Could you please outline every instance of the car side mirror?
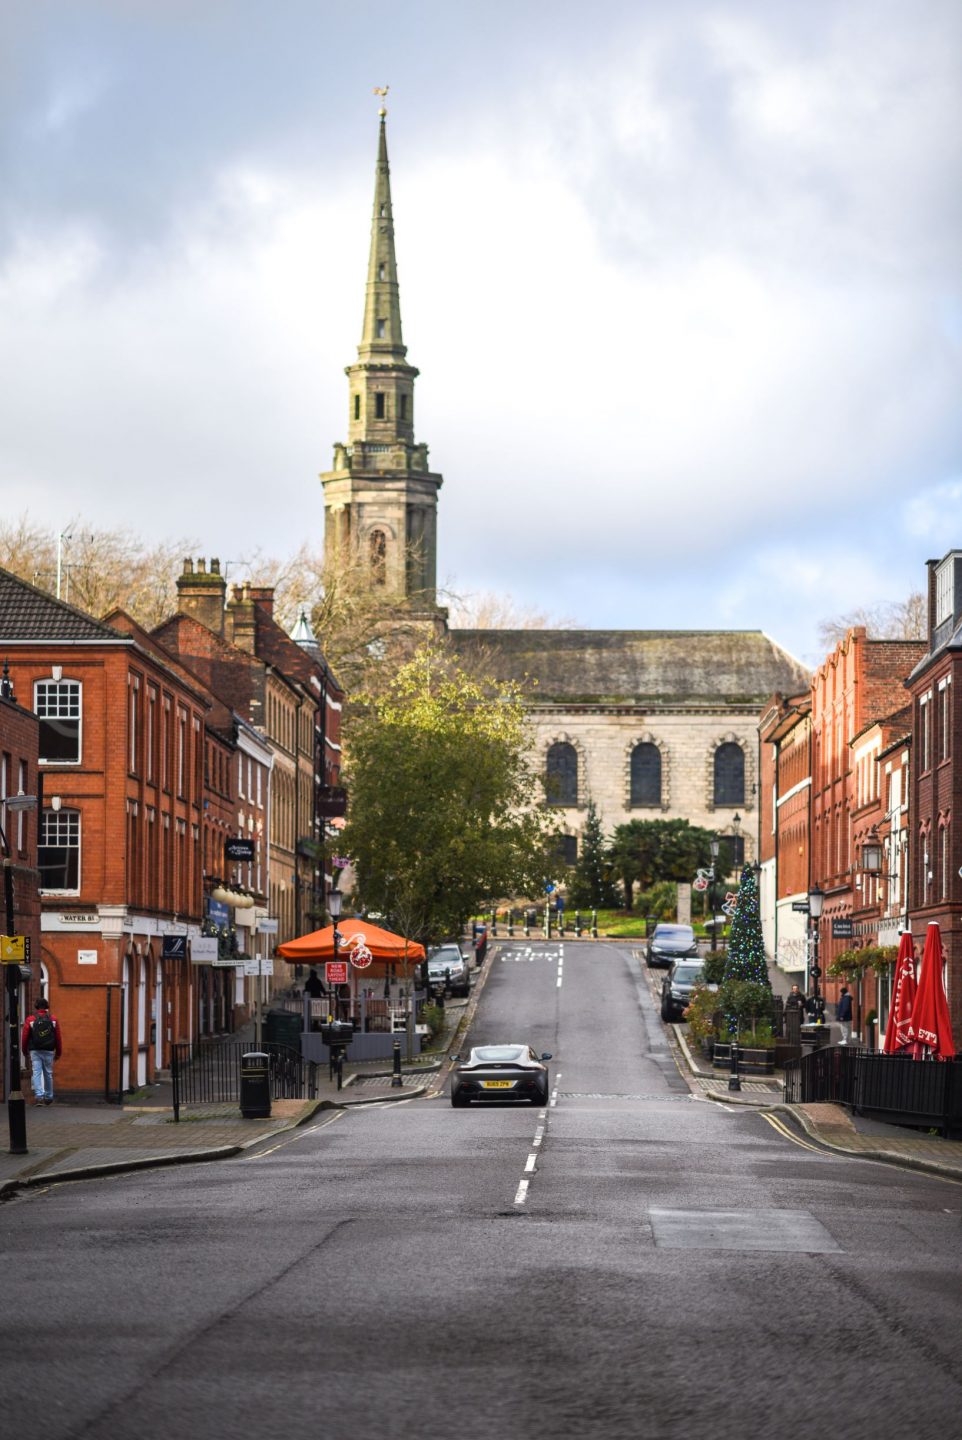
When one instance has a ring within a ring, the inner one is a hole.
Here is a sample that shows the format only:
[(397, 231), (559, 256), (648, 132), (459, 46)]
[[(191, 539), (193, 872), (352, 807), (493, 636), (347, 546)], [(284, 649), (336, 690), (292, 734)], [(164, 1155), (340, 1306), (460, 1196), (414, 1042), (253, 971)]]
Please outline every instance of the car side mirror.
[(543, 1052), (540, 1057), (542, 1061), (551, 1060), (552, 1056), (551, 1052)]
[(452, 1062), (459, 1062), (460, 1058), (459, 1054), (454, 1054), (449, 1057)]

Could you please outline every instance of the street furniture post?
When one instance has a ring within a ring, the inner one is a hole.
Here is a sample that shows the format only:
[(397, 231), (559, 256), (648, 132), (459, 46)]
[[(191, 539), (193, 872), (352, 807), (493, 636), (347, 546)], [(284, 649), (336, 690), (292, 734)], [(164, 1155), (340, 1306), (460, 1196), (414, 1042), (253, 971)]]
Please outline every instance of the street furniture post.
[(402, 1088), (401, 1060), (401, 1044), (399, 1039), (395, 1039), (393, 1043), (393, 1063), (392, 1088)]

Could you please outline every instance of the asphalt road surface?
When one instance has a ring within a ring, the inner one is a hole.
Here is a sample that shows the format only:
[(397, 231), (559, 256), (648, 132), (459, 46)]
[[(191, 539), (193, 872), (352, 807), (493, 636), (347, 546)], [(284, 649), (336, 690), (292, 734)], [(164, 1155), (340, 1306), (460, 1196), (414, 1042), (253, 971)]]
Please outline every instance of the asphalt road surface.
[(551, 1107), (451, 1109), (447, 1095), (325, 1115), (317, 1127), (270, 1141), (245, 1159), (52, 1187), (14, 1200), (0, 1210), (4, 1334), (0, 1402), (4, 1433), (15, 1439), (333, 1436), (356, 1440), (402, 1437), (736, 1437), (951, 1437), (962, 1433), (962, 1187), (887, 1166), (823, 1154), (776, 1131), (763, 1116), (692, 1097), (677, 1070), (640, 965), (626, 948), (567, 942), (504, 945), (492, 960), (470, 1040), (519, 1041), (553, 1052)]

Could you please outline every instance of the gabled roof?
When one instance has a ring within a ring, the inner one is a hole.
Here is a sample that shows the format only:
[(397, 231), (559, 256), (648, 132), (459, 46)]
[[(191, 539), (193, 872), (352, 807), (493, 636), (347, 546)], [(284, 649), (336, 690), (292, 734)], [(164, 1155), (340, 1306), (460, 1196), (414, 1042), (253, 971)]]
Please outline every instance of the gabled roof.
[(51, 595), (7, 570), (0, 568), (0, 644), (25, 644), (30, 642), (129, 644), (129, 639), (81, 610)]
[(485, 664), (501, 679), (523, 683), (534, 703), (634, 703), (665, 709), (673, 705), (735, 703), (759, 706), (775, 691), (790, 695), (808, 689), (812, 677), (807, 668), (760, 631), (635, 631), (526, 629), (522, 630), (450, 630), (450, 639), (463, 661)]

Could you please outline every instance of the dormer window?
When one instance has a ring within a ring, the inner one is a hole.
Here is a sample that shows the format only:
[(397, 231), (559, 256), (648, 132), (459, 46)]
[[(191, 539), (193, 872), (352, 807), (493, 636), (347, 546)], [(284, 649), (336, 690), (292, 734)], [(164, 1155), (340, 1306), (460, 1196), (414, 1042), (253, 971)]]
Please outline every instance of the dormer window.
[(949, 556), (936, 571), (936, 606), (935, 625), (939, 626), (952, 617), (953, 607), (953, 598), (954, 556)]

